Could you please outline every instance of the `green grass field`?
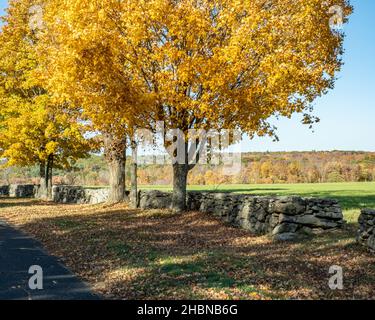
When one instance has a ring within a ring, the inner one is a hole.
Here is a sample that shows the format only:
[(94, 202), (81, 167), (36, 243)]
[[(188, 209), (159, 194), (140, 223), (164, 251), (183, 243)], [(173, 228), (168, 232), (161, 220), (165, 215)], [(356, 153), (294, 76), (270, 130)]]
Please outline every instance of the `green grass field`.
[[(361, 209), (366, 207), (375, 208), (375, 182), (362, 183), (338, 183), (316, 184), (285, 184), (263, 185), (235, 185), (207, 186), (189, 186), (189, 190), (224, 192), (232, 192), (259, 195), (278, 195), (282, 196), (297, 195), (305, 197), (316, 197), (337, 199), (340, 203), (345, 212), (345, 218), (350, 223), (356, 222)], [(166, 191), (170, 191), (172, 187), (164, 186), (141, 186), (140, 189), (156, 189)]]

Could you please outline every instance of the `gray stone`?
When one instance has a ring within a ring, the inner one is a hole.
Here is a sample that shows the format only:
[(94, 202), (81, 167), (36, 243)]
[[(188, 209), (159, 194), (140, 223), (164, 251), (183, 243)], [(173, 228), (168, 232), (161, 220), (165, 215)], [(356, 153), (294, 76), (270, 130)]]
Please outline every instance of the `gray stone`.
[(363, 209), (361, 212), (362, 215), (365, 215), (374, 216), (375, 219), (375, 210), (371, 209)]
[(274, 229), (272, 233), (274, 235), (285, 233), (295, 233), (297, 230), (299, 226), (296, 224), (284, 223), (279, 225), (275, 228)]
[(52, 200), (57, 203), (70, 204), (98, 204), (103, 203), (107, 201), (109, 197), (109, 189), (99, 189), (85, 188), (78, 186), (66, 186), (60, 185), (62, 186), (53, 186), (52, 191)]
[(363, 209), (360, 216), (358, 220), (359, 224), (359, 227), (357, 235), (357, 242), (362, 245), (365, 246), (372, 251), (375, 252), (375, 226), (374, 228), (375, 222), (375, 210), (369, 209)]
[(297, 215), (305, 212), (306, 210), (306, 206), (305, 201), (301, 198), (293, 197), (289, 197), (287, 198), (283, 198), (274, 202), (272, 208), (274, 212), (280, 213), (288, 215)]
[(279, 223), (295, 223), (297, 221), (297, 217), (293, 216), (286, 215), (284, 214), (280, 214), (279, 219)]
[(85, 203), (92, 204), (98, 204), (107, 202), (109, 198), (109, 189), (99, 189), (89, 190), (85, 189), (85, 199), (86, 197)]
[(271, 217), (269, 222), (270, 226), (272, 229), (276, 227), (279, 223), (280, 218), (279, 215), (275, 214), (274, 213)]
[(19, 198), (34, 198), (36, 193), (37, 189), (35, 185), (21, 185), (13, 184), (9, 186), (9, 195), (10, 197)]
[(342, 220), (343, 218), (343, 214), (341, 210), (328, 211), (330, 209), (328, 207), (326, 211), (321, 211), (315, 214), (315, 216), (328, 219), (338, 220)]
[(5, 186), (0, 186), (0, 197), (9, 197), (10, 193), (9, 194), (10, 189), (9, 185), (3, 185)]
[(261, 210), (257, 212), (257, 219), (261, 222), (265, 222), (267, 218), (268, 214), (268, 213), (262, 210)]
[(370, 236), (367, 242), (367, 246), (372, 250), (375, 251), (375, 235), (371, 235), (373, 236)]
[(298, 230), (299, 234), (307, 236), (313, 236), (314, 234), (314, 230), (312, 228), (308, 227), (303, 227)]
[[(324, 199), (292, 197), (286, 197), (256, 196), (226, 193), (191, 192), (187, 193), (187, 209), (214, 215), (231, 224), (245, 229), (257, 235), (274, 235), (277, 240), (294, 240), (303, 238), (314, 233), (312, 229), (331, 229), (341, 227), (344, 222), (341, 209), (337, 201)], [(106, 202), (109, 197), (109, 189), (91, 189), (78, 186), (54, 186), (52, 191), (53, 201), (60, 203), (85, 204), (96, 204)], [(170, 209), (172, 204), (172, 193), (157, 191), (140, 191), (138, 206), (142, 209)], [(358, 240), (362, 243), (366, 242), (372, 234), (369, 225), (374, 226), (375, 214), (370, 210), (364, 210), (360, 218), (361, 224)], [(0, 187), (0, 194), (7, 194), (9, 188), (9, 194), (20, 197), (37, 195), (37, 185)]]
[(368, 220), (367, 219), (366, 224), (370, 226), (374, 226), (375, 222), (374, 220)]
[(272, 238), (276, 241), (286, 242), (291, 241), (289, 242), (296, 241), (300, 241), (305, 239), (306, 238), (302, 235), (297, 233), (280, 233), (282, 234), (277, 234)]
[[(138, 206), (142, 209), (167, 209), (171, 208), (172, 202), (172, 194), (170, 193), (165, 193), (158, 191), (150, 191), (146, 192), (140, 192), (140, 196), (139, 199), (140, 205)], [(202, 209), (205, 211), (211, 210), (207, 206)]]
[[(245, 229), (257, 235), (276, 234), (285, 234), (278, 239), (289, 238), (291, 233), (295, 233), (294, 239), (305, 238), (315, 233), (311, 229), (329, 229), (341, 227), (343, 223), (343, 218), (340, 214), (341, 210), (337, 202), (332, 200), (311, 198), (305, 199), (298, 197), (259, 197), (255, 196), (223, 193), (195, 192), (190, 192), (187, 196), (187, 207), (191, 210), (193, 208), (202, 212), (212, 214), (231, 224)], [(140, 194), (141, 209), (169, 208), (171, 201), (171, 194), (151, 191), (142, 191)], [(314, 214), (313, 208), (318, 209), (318, 215)]]
[(332, 221), (324, 220), (312, 215), (308, 215), (304, 216), (300, 216), (295, 219), (295, 223), (302, 225), (311, 227), (316, 228), (333, 229), (338, 227), (339, 226), (336, 222)]

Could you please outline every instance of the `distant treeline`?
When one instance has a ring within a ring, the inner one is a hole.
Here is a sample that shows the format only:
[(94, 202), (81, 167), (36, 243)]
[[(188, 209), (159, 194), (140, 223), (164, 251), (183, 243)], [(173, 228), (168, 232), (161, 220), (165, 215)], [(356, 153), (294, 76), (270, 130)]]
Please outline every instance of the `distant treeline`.
[[(280, 152), (258, 153), (244, 153), (242, 159), (242, 169), (240, 174), (232, 176), (227, 176), (223, 174), (222, 168), (208, 165), (197, 166), (189, 175), (189, 184), (198, 185), (243, 184), (301, 183), (351, 182), (375, 181), (375, 152), (353, 152), (333, 151), (331, 152)], [(102, 156), (93, 155), (90, 158), (78, 161), (74, 168), (68, 172), (57, 170), (54, 177), (54, 184), (72, 184), (93, 186), (108, 185), (108, 173), (106, 164)], [(150, 166), (141, 166), (138, 173), (140, 185), (170, 185), (172, 181), (171, 165), (152, 165)], [(1, 184), (38, 182), (38, 168), (13, 168), (1, 170), (0, 179)], [(127, 175), (130, 180), (130, 174), (127, 168)]]

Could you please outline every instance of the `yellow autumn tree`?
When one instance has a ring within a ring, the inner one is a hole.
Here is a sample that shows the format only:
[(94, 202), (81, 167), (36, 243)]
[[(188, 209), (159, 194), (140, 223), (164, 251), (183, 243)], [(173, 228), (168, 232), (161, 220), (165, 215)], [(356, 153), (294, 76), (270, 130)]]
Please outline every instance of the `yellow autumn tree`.
[[(79, 94), (83, 105), (100, 107), (99, 120), (120, 115), (125, 118), (127, 123), (146, 119), (147, 126), (155, 128), (158, 121), (163, 121), (166, 129), (179, 129), (187, 135), (188, 129), (238, 129), (250, 135), (274, 135), (274, 128), (268, 123), (271, 116), (291, 117), (295, 113), (302, 113), (303, 123), (310, 124), (315, 120), (312, 114), (312, 102), (333, 87), (336, 73), (340, 70), (344, 35), (340, 30), (332, 30), (331, 21), (345, 21), (352, 10), (347, 0), (338, 0), (137, 0), (125, 1), (109, 0), (95, 1), (73, 0), (48, 0), (46, 6), (44, 51), (55, 48), (49, 55), (51, 70), (49, 77), (58, 91), (70, 97)], [(194, 165), (189, 165), (189, 147), (185, 141), (185, 164), (173, 163), (174, 180), (173, 208), (178, 211), (185, 209), (187, 175)]]
[[(120, 202), (126, 199), (125, 183), (126, 146), (130, 146), (135, 127), (148, 121), (144, 113), (139, 111), (147, 109), (146, 103), (143, 99), (148, 97), (132, 87), (129, 78), (128, 70), (124, 68), (124, 61), (117, 51), (114, 35), (108, 28), (102, 28), (106, 23), (105, 18), (93, 2), (70, 3), (58, 1), (43, 1), (43, 27), (39, 33), (38, 52), (43, 62), (40, 66), (38, 76), (54, 94), (55, 101), (59, 103), (69, 102), (70, 108), (79, 110), (83, 118), (91, 123), (101, 136), (104, 147), (104, 152), (109, 168), (110, 194), (109, 202)], [(68, 20), (75, 25), (65, 24), (69, 21), (60, 17), (65, 16), (65, 9), (73, 5), (84, 15), (80, 17), (71, 15)], [(136, 175), (136, 165), (132, 164), (132, 176)], [(136, 181), (133, 177), (132, 184)], [(138, 194), (133, 189), (133, 194)]]
[(57, 108), (53, 105), (49, 94), (41, 85), (39, 80), (34, 74), (39, 62), (36, 50), (37, 37), (30, 21), (30, 12), (36, 2), (32, 0), (23, 0), (21, 1), (10, 1), (7, 14), (3, 19), (3, 25), (0, 36), (0, 158), (7, 159), (5, 166), (25, 166), (40, 165), (41, 191), (40, 195), (44, 197), (51, 194), (53, 168), (68, 168), (79, 158), (86, 157), (90, 149), (90, 141), (84, 138), (84, 132), (85, 126), (81, 123), (62, 105)]

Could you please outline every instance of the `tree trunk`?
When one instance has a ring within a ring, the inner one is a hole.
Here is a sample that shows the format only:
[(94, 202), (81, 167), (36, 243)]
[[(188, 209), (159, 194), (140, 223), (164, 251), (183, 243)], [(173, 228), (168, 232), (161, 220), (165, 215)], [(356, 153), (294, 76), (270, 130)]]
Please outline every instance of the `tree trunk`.
[(46, 164), (44, 161), (40, 163), (40, 171), (39, 175), (40, 179), (40, 185), (37, 196), (39, 199), (46, 200), (48, 195), (47, 194), (47, 190), (46, 185), (47, 187), (46, 176)]
[[(40, 170), (41, 179), (41, 184), (39, 193), (39, 197), (44, 200), (51, 200), (52, 198), (52, 192), (53, 174), (54, 158), (54, 154), (50, 155), (49, 154), (46, 164), (41, 165)], [(42, 171), (43, 169), (44, 173), (43, 175)]]
[(126, 153), (126, 138), (121, 139), (117, 139), (110, 136), (106, 135), (104, 139), (105, 149), (105, 157), (108, 164), (109, 171), (109, 175), (110, 193), (108, 201), (110, 203), (118, 203), (123, 202), (127, 200), (126, 194), (125, 181)]
[(48, 174), (46, 178), (47, 184), (47, 196), (50, 201), (52, 198), (53, 177), (54, 156), (52, 153), (52, 155), (49, 156), (48, 160), (47, 171), (48, 169)]
[(173, 165), (173, 191), (172, 206), (172, 210), (177, 213), (180, 213), (186, 210), (187, 185), (188, 168), (189, 168), (187, 164), (178, 164), (178, 163)]
[(131, 193), (130, 191), (131, 207), (134, 208), (134, 209), (138, 207), (138, 192), (137, 181), (138, 167), (137, 160), (138, 162), (137, 156), (138, 158), (137, 149), (137, 144), (135, 140), (132, 140), (131, 144), (132, 154), (131, 175)]

